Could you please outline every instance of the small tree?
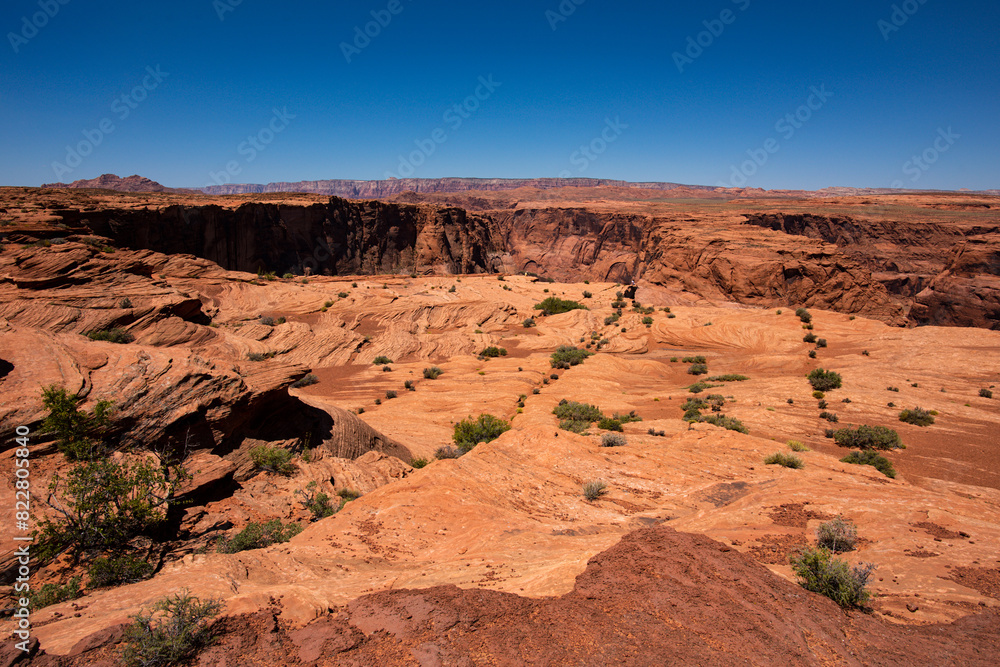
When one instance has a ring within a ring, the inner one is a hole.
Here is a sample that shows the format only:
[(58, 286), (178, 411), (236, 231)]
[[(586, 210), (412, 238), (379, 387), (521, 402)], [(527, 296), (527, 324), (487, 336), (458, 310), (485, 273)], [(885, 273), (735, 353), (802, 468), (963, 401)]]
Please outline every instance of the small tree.
[(161, 599), (148, 611), (144, 610), (132, 617), (133, 621), (124, 631), (122, 659), (130, 667), (158, 667), (177, 664), (193, 657), (211, 638), (210, 622), (222, 609), (221, 601), (214, 599), (202, 601), (185, 590), (175, 595)]
[(50, 411), (41, 426), (42, 431), (55, 435), (57, 448), (72, 460), (82, 459), (86, 460), (105, 453), (103, 444), (100, 440), (110, 426), (113, 409), (113, 402), (104, 400), (98, 401), (93, 411), (87, 413), (77, 409), (78, 404), (83, 400), (76, 394), (69, 394), (65, 388), (51, 385), (43, 389), (42, 396), (43, 406)]
[(831, 371), (827, 371), (821, 368), (817, 368), (810, 372), (807, 377), (814, 390), (824, 392), (842, 387), (842, 379), (839, 373)]

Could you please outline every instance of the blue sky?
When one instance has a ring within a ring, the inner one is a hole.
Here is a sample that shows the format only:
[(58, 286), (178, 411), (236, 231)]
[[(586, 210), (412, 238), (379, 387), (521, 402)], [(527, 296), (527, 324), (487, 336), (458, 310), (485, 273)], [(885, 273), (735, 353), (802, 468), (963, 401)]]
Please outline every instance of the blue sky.
[(67, 0), (7, 0), (0, 15), (0, 185), (21, 185), (138, 173), (170, 186), (395, 176), (538, 177), (566, 176), (777, 188), (819, 188), (829, 186), (1000, 189), (1000, 8), (996, 2), (920, 0), (902, 2), (721, 0), (691, 3), (615, 3), (599, 0), (559, 0), (452, 3), (406, 0), (276, 3), (263, 0), (184, 0), (138, 3)]

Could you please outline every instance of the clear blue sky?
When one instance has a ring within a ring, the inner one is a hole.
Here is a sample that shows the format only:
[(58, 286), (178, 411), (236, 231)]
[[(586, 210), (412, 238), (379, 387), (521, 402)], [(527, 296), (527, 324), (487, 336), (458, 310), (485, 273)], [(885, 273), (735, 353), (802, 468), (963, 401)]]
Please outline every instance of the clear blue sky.
[[(561, 0), (449, 3), (424, 0), (300, 2), (184, 0), (139, 3), (61, 0), (6, 0), (0, 15), (0, 184), (19, 185), (138, 173), (170, 186), (201, 186), (224, 181), (258, 183), (336, 178), (379, 179), (391, 174), (420, 176), (515, 177), (575, 176), (714, 185), (727, 182), (771, 189), (843, 186), (1000, 189), (1000, 5), (984, 0), (907, 0), (893, 21), (893, 2), (720, 0), (705, 2), (630, 3), (575, 0)], [(367, 26), (376, 36), (345, 53), (375, 11), (388, 24)]]

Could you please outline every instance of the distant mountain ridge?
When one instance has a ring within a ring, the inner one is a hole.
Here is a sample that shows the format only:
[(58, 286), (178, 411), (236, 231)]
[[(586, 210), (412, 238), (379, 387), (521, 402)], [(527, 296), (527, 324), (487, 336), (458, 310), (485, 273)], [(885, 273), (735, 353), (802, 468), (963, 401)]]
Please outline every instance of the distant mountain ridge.
[(63, 183), (42, 184), (42, 188), (102, 189), (124, 192), (133, 192), (137, 193), (150, 192), (179, 193), (191, 193), (195, 190), (169, 188), (148, 178), (137, 175), (122, 178), (114, 174), (104, 174), (96, 178), (78, 180), (69, 184)]

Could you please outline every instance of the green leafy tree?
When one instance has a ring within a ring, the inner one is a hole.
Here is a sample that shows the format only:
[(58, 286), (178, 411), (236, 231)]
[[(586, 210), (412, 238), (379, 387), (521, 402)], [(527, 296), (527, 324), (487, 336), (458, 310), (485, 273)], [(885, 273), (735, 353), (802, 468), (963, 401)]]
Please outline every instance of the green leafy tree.
[(111, 423), (111, 417), (113, 413), (113, 402), (104, 400), (99, 401), (91, 412), (87, 413), (77, 408), (82, 399), (76, 394), (71, 394), (64, 388), (53, 385), (43, 388), (42, 397), (43, 406), (49, 410), (49, 414), (42, 423), (41, 428), (42, 432), (55, 435), (57, 448), (72, 460), (93, 458), (107, 452), (102, 439)]

